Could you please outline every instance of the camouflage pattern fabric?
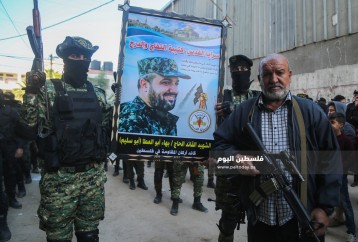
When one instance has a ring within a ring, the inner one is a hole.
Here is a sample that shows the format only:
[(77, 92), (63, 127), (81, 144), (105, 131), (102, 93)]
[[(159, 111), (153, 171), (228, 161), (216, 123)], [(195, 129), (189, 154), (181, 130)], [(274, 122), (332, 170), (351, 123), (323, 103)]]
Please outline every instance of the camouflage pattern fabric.
[(121, 104), (120, 116), (119, 120), (118, 131), (121, 132), (149, 134), (164, 135), (177, 136), (177, 129), (176, 124), (178, 117), (174, 115), (169, 112), (163, 112), (152, 108), (146, 105), (142, 99), (137, 96), (133, 101)]
[[(64, 240), (72, 238), (73, 224), (76, 231), (92, 231), (97, 229), (99, 222), (104, 216), (104, 184), (106, 181), (106, 176), (102, 164), (95, 164), (95, 167), (85, 172), (72, 173), (61, 168), (58, 172), (48, 173), (43, 169), (40, 184), (41, 201), (38, 211), (38, 215), (40, 219), (40, 228), (46, 232), (48, 238), (55, 240)], [(39, 133), (55, 132), (53, 112), (51, 112), (56, 94), (52, 81), (46, 81), (47, 95), (50, 118), (46, 118), (47, 108), (45, 94), (45, 87), (42, 87), (41, 92), (37, 94), (33, 94), (25, 93), (23, 106), (21, 110), (21, 121), (26, 124), (32, 127), (38, 127)], [(85, 84), (80, 88), (75, 89), (71, 86), (65, 83), (65, 89), (71, 91), (88, 92)], [(101, 106), (106, 106), (102, 102)]]
[(231, 92), (232, 94), (232, 103), (234, 106), (239, 104), (246, 100), (250, 99), (250, 98), (258, 96), (260, 92), (255, 90), (249, 90), (248, 94), (244, 95), (240, 95), (234, 96), (233, 92)]
[(74, 50), (76, 51), (85, 53), (89, 58), (93, 55), (93, 53), (97, 51), (99, 47), (97, 46), (93, 46), (91, 42), (88, 40), (78, 36), (67, 36), (63, 42), (57, 46), (56, 50), (56, 54), (62, 59), (67, 56), (69, 51), (73, 52)]
[(186, 79), (190, 79), (191, 77), (178, 71), (178, 67), (175, 61), (171, 59), (159, 57), (154, 57), (150, 58), (147, 58), (140, 60), (137, 62), (139, 75), (141, 77), (148, 74), (155, 73), (159, 74), (166, 77), (172, 77), (172, 76)]
[(102, 122), (102, 126), (106, 129), (106, 133), (109, 141), (111, 140), (112, 124), (113, 109), (113, 105), (110, 105), (107, 101), (105, 90), (95, 85), (94, 88), (95, 93), (102, 109), (103, 117)]
[(97, 229), (100, 220), (103, 220), (105, 207), (104, 189), (104, 185), (107, 180), (103, 165), (99, 164), (95, 164), (93, 168), (85, 172), (71, 173), (61, 168), (59, 171), (51, 173), (42, 173), (40, 184), (41, 192), (41, 198), (40, 205), (38, 209), (38, 214), (40, 221), (40, 229), (46, 231), (47, 238), (51, 240), (71, 240), (73, 235), (73, 222), (77, 231), (93, 231)]
[(180, 192), (182, 184), (185, 182), (185, 179), (187, 172), (188, 169), (192, 169), (197, 166), (198, 172), (198, 174), (194, 175), (194, 185), (193, 189), (194, 191), (193, 196), (196, 197), (200, 197), (202, 194), (202, 188), (204, 181), (204, 167), (200, 162), (196, 163), (191, 163), (179, 161), (174, 161), (173, 168), (173, 186), (171, 192), (171, 196), (174, 200), (180, 197)]

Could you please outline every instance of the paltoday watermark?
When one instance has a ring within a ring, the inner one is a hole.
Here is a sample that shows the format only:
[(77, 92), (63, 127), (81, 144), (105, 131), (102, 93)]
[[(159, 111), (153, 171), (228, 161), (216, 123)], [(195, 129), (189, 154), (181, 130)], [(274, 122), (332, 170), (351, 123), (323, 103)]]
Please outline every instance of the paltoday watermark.
[[(313, 175), (337, 175), (348, 174), (343, 169), (341, 157), (352, 157), (350, 164), (357, 162), (353, 157), (357, 157), (357, 151), (341, 151), (337, 154), (337, 150), (311, 151), (306, 151), (307, 159), (307, 170), (303, 171), (301, 166), (300, 151), (288, 151), (289, 157), (283, 156), (279, 153), (277, 154), (265, 153), (258, 151), (240, 151), (241, 155), (235, 154), (237, 155), (227, 154), (232, 151), (227, 151), (213, 151), (210, 153), (211, 161), (209, 165), (218, 174), (240, 174), (240, 170), (244, 173), (248, 170), (255, 169), (259, 170), (262, 175), (270, 175), (270, 169), (266, 169), (267, 166), (275, 166), (279, 165), (281, 169), (275, 169), (275, 172), (282, 173), (280, 172), (287, 171), (294, 175), (300, 174)], [(290, 164), (283, 162), (287, 158), (289, 158)], [(352, 165), (348, 170), (352, 170), (356, 167)], [(327, 166), (328, 162), (332, 164), (331, 166)], [(271, 161), (266, 160), (269, 157)], [(350, 163), (347, 159), (344, 161)], [(293, 166), (298, 169), (292, 169)], [(271, 164), (273, 160), (275, 164)]]
[(255, 169), (255, 162), (260, 162), (264, 161), (264, 157), (259, 155), (255, 156), (247, 156), (245, 155), (236, 157), (232, 155), (230, 156), (225, 156), (217, 157), (216, 160), (216, 171), (219, 173), (234, 173), (242, 171), (253, 170)]

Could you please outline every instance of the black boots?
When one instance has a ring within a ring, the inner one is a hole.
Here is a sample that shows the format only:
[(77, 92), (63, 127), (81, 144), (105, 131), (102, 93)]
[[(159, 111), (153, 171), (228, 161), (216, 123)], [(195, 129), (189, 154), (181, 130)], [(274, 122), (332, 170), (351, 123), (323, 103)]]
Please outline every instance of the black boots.
[(129, 180), (126, 175), (123, 175), (123, 183), (124, 183), (128, 184), (129, 182)]
[(157, 204), (161, 203), (162, 199), (162, 193), (157, 193), (157, 194), (154, 200), (152, 201)]
[(32, 183), (32, 178), (29, 170), (27, 173), (26, 171), (25, 178), (25, 184), (29, 184)]
[(176, 216), (178, 213), (178, 206), (179, 202), (178, 200), (180, 199), (176, 198), (171, 199), (173, 200), (173, 202), (170, 212), (171, 215)]
[(115, 168), (113, 174), (113, 176), (118, 176), (119, 174), (119, 166), (114, 165), (116, 166), (113, 168)]
[(232, 234), (233, 235), (228, 235), (228, 236), (223, 234), (221, 231), (218, 238), (218, 242), (230, 242), (234, 241), (234, 235)]
[(11, 233), (7, 224), (7, 216), (5, 214), (1, 214), (0, 217), (0, 241), (9, 241), (11, 238)]
[(145, 183), (144, 180), (145, 179), (142, 179), (138, 180), (137, 188), (138, 187), (144, 190), (148, 190), (148, 188)]
[(117, 158), (115, 162), (113, 176), (118, 176), (119, 174), (119, 170), (123, 170), (121, 166), (120, 165), (120, 160), (118, 159)]
[(85, 232), (75, 232), (75, 234), (77, 238), (77, 242), (99, 242), (99, 238), (98, 233), (99, 235), (99, 231), (97, 228), (97, 230)]
[[(148, 188), (145, 183), (143, 179), (139, 180), (138, 181), (137, 187), (138, 186), (140, 188), (144, 190), (148, 190)], [(136, 188), (136, 186), (133, 178), (131, 179), (129, 179), (129, 185), (130, 183), (129, 187), (131, 190), (135, 190)]]
[(131, 190), (135, 190), (136, 188), (136, 186), (133, 178), (131, 179), (129, 179), (129, 185), (130, 183), (129, 187)]
[(207, 187), (210, 188), (215, 188), (214, 178), (209, 178), (208, 180)]
[(194, 202), (192, 206), (193, 209), (206, 213), (208, 212), (208, 209), (204, 207), (200, 201), (201, 197), (200, 196), (198, 197), (194, 197)]
[(22, 198), (26, 196), (26, 191), (24, 183), (22, 182), (23, 183), (18, 183), (18, 191), (17, 196), (18, 198)]
[[(183, 203), (183, 200), (180, 198), (178, 198), (178, 203)], [(173, 200), (173, 198), (171, 197), (172, 202)]]
[(15, 195), (15, 191), (14, 191), (9, 194), (8, 195), (9, 206), (15, 209), (20, 209), (22, 208), (22, 204), (16, 200)]

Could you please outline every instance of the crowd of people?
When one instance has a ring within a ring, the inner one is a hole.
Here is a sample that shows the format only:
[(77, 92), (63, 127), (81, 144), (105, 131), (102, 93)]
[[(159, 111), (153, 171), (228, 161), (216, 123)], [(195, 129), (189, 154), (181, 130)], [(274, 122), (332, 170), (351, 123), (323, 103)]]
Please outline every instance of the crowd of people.
[[(270, 54), (262, 59), (258, 67), (261, 92), (250, 89), (252, 60), (244, 55), (236, 55), (229, 58), (232, 88), (225, 90), (223, 101), (215, 105), (219, 125), (214, 133), (213, 156), (207, 159), (208, 177), (208, 187), (215, 189), (216, 207), (222, 211), (218, 227), (218, 242), (230, 242), (234, 240), (234, 231), (246, 218), (248, 222), (248, 242), (270, 241), (274, 242), (323, 241), (327, 226), (346, 225), (348, 242), (356, 241), (356, 226), (351, 202), (349, 196), (347, 175), (351, 173), (355, 176), (351, 187), (358, 186), (358, 165), (356, 161), (358, 120), (358, 89), (354, 90), (352, 102), (347, 104), (344, 96), (338, 95), (328, 102), (323, 98), (315, 102), (303, 95), (294, 95), (290, 90), (292, 72), (286, 57), (280, 54)], [(4, 182), (1, 192), (0, 225), (0, 241), (8, 241), (12, 236), (7, 224), (7, 204), (13, 209), (21, 209), (22, 205), (17, 199), (26, 196), (25, 184), (31, 183), (31, 173), (41, 173), (40, 187), (41, 197), (38, 212), (40, 228), (45, 231), (48, 242), (71, 241), (74, 232), (78, 242), (99, 242), (99, 222), (104, 219), (105, 197), (104, 185), (106, 181), (107, 158), (111, 125), (111, 109), (96, 88), (87, 79), (87, 73), (91, 58), (98, 48), (85, 38), (69, 36), (57, 46), (56, 53), (64, 61), (64, 72), (61, 78), (47, 81), (44, 73), (34, 70), (27, 74), (27, 83), (23, 104), (16, 101), (11, 93), (0, 92), (0, 112), (1, 176)], [(174, 108), (179, 79), (190, 79), (189, 75), (180, 72), (174, 60), (158, 57), (138, 60), (139, 77), (138, 82), (138, 95), (133, 101), (121, 104), (122, 114), (119, 121), (119, 131), (161, 135), (176, 135), (178, 117), (168, 112)], [(172, 162), (155, 159), (155, 167), (154, 178), (155, 197), (153, 203), (161, 204), (163, 176), (168, 177), (172, 200), (171, 215), (178, 215), (181, 187), (189, 169), (193, 187), (193, 209), (205, 213), (209, 211), (201, 202), (205, 165), (201, 162), (183, 162), (173, 158)], [(286, 188), (296, 195), (305, 208), (302, 212), (312, 219), (308, 228), (304, 225), (286, 192), (274, 185), (276, 177), (263, 168), (244, 157), (252, 157), (252, 151), (257, 150), (245, 130), (250, 123), (268, 153), (273, 156), (277, 167), (283, 171), (282, 178), (286, 183)], [(123, 160), (122, 165), (117, 157), (113, 176), (118, 176), (123, 169), (123, 182), (129, 184), (129, 189), (148, 189), (145, 183), (145, 163), (141, 160)], [(235, 173), (214, 169), (215, 159), (219, 156), (234, 156), (236, 160), (242, 160), (249, 169), (237, 169)], [(280, 155), (284, 151), (295, 157), (295, 164), (305, 177), (305, 182), (300, 182), (297, 176), (289, 171)], [(165, 92), (170, 93), (160, 102), (154, 98)], [(133, 112), (139, 110), (141, 118), (133, 118)], [(133, 181), (137, 175), (137, 184)]]
[(35, 142), (27, 139), (28, 137), (24, 136), (25, 132), (21, 135), (21, 131), (26, 131), (20, 126), (19, 110), (21, 106), (21, 103), (15, 100), (14, 94), (8, 91), (4, 91), (0, 90), (0, 173), (1, 186), (0, 195), (0, 240), (3, 241), (10, 239), (11, 233), (7, 224), (7, 215), (8, 207), (16, 209), (22, 209), (22, 204), (16, 199), (26, 197), (26, 189), (25, 184), (30, 184), (32, 181), (31, 173), (39, 173), (37, 157), (37, 147)]

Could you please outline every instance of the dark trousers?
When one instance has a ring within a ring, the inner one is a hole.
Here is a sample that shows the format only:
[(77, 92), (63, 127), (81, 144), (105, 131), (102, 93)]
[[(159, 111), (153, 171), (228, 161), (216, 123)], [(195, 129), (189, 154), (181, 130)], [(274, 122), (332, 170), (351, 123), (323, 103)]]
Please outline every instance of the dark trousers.
[(127, 175), (129, 179), (133, 179), (134, 177), (134, 168), (137, 175), (137, 181), (143, 180), (144, 178), (144, 161), (136, 161), (128, 160), (126, 161), (127, 167)]
[(0, 153), (0, 215), (5, 215), (7, 214), (8, 206), (8, 202), (7, 197), (4, 191), (3, 190), (3, 158), (1, 150)]
[(172, 189), (173, 181), (173, 164), (172, 162), (156, 161), (155, 162), (154, 183), (155, 189), (157, 194), (161, 194), (162, 190), (162, 181), (165, 168), (168, 172), (170, 189)]
[[(285, 224), (281, 226), (276, 225), (272, 226), (266, 224), (258, 221), (255, 225), (248, 223), (248, 242), (312, 242), (316, 241), (312, 238), (305, 238), (299, 239), (299, 231), (298, 224), (296, 219), (292, 219)], [(319, 239), (322, 242), (324, 242), (324, 237)]]
[[(30, 144), (30, 148), (29, 146), (30, 152), (30, 161), (33, 169), (38, 167), (38, 162), (37, 158), (38, 154), (38, 149), (37, 145), (35, 141), (32, 141)], [(30, 168), (31, 170), (31, 167)]]
[(3, 171), (4, 179), (5, 191), (9, 198), (13, 199), (14, 198), (15, 198), (17, 179), (18, 162), (17, 161), (15, 157), (16, 148), (17, 147), (12, 145), (10, 146), (4, 146), (0, 147), (2, 148), (4, 147), (3, 152)]

